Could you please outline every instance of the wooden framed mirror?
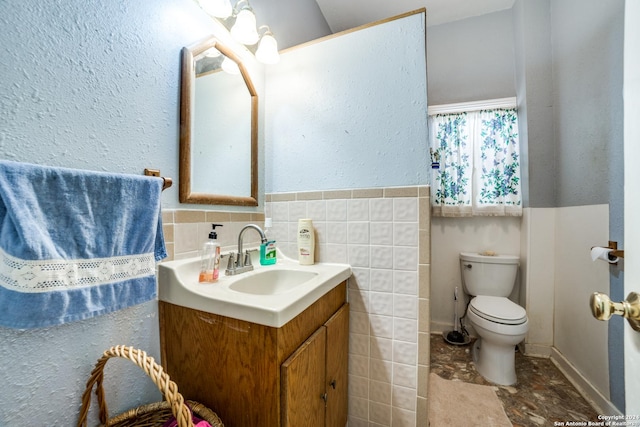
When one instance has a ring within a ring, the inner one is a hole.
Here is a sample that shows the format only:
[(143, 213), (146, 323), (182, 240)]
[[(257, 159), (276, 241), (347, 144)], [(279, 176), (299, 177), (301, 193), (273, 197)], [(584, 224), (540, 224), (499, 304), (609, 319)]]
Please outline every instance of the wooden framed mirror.
[[(258, 206), (258, 95), (246, 67), (238, 56), (214, 37), (210, 37), (189, 47), (182, 48), (180, 112), (179, 197), (180, 203), (250, 206)], [(227, 64), (231, 65), (232, 72), (227, 72)]]

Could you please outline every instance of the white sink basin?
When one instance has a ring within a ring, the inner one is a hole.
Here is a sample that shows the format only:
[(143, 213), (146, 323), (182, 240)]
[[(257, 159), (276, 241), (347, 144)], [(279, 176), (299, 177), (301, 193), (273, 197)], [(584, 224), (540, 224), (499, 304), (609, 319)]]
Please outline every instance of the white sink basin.
[(316, 277), (319, 273), (311, 271), (306, 271), (282, 269), (262, 269), (251, 275), (242, 275), (235, 280), (229, 287), (232, 291), (261, 295), (275, 295), (290, 291), (295, 288)]
[[(198, 283), (200, 258), (192, 258), (160, 263), (158, 280), (159, 284), (158, 296), (160, 300), (174, 304), (207, 312), (273, 327), (281, 327), (339, 284), (351, 276), (351, 267), (347, 264), (319, 263), (308, 266), (299, 265), (297, 261), (285, 257), (279, 251), (276, 265), (260, 266), (258, 259), (253, 259), (254, 270), (232, 276), (225, 276), (221, 268), (219, 281), (212, 283)], [(226, 266), (226, 262), (222, 262), (220, 266)]]

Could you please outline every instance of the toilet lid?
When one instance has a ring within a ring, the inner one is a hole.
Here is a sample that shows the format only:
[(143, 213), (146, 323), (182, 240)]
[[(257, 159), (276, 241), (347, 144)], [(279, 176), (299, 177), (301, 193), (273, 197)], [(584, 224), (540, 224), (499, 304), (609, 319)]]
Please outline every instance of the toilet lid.
[(471, 300), (469, 308), (477, 315), (490, 321), (505, 324), (523, 324), (526, 320), (526, 312), (524, 308), (504, 297), (482, 296), (477, 296)]

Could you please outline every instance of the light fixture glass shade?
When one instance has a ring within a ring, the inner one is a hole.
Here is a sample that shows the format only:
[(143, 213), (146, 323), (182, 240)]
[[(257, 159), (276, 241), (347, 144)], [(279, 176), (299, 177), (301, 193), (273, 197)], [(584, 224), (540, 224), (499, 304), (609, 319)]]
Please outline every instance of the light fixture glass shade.
[(233, 10), (231, 5), (230, 0), (199, 0), (200, 5), (206, 12), (215, 17), (225, 19), (231, 16)]
[(235, 23), (231, 29), (231, 35), (239, 42), (246, 45), (253, 45), (258, 41), (259, 37), (256, 27), (256, 17), (250, 8), (244, 8), (238, 13)]
[(279, 60), (279, 55), (277, 46), (277, 42), (273, 35), (269, 32), (266, 32), (261, 39), (256, 52), (256, 58), (261, 62), (265, 64), (276, 64)]
[(225, 58), (222, 62), (221, 67), (224, 71), (230, 74), (235, 75), (240, 74), (240, 70), (236, 62), (227, 57), (225, 57)]

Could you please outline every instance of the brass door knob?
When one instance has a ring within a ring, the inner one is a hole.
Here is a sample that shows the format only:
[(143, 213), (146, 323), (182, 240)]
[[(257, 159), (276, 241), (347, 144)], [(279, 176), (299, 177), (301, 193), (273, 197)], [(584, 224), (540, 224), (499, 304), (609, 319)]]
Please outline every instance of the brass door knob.
[(596, 319), (604, 321), (609, 319), (614, 315), (620, 315), (626, 318), (633, 329), (640, 332), (640, 294), (633, 292), (629, 293), (626, 300), (618, 303), (612, 302), (608, 295), (596, 292), (590, 296), (590, 303), (592, 314)]

